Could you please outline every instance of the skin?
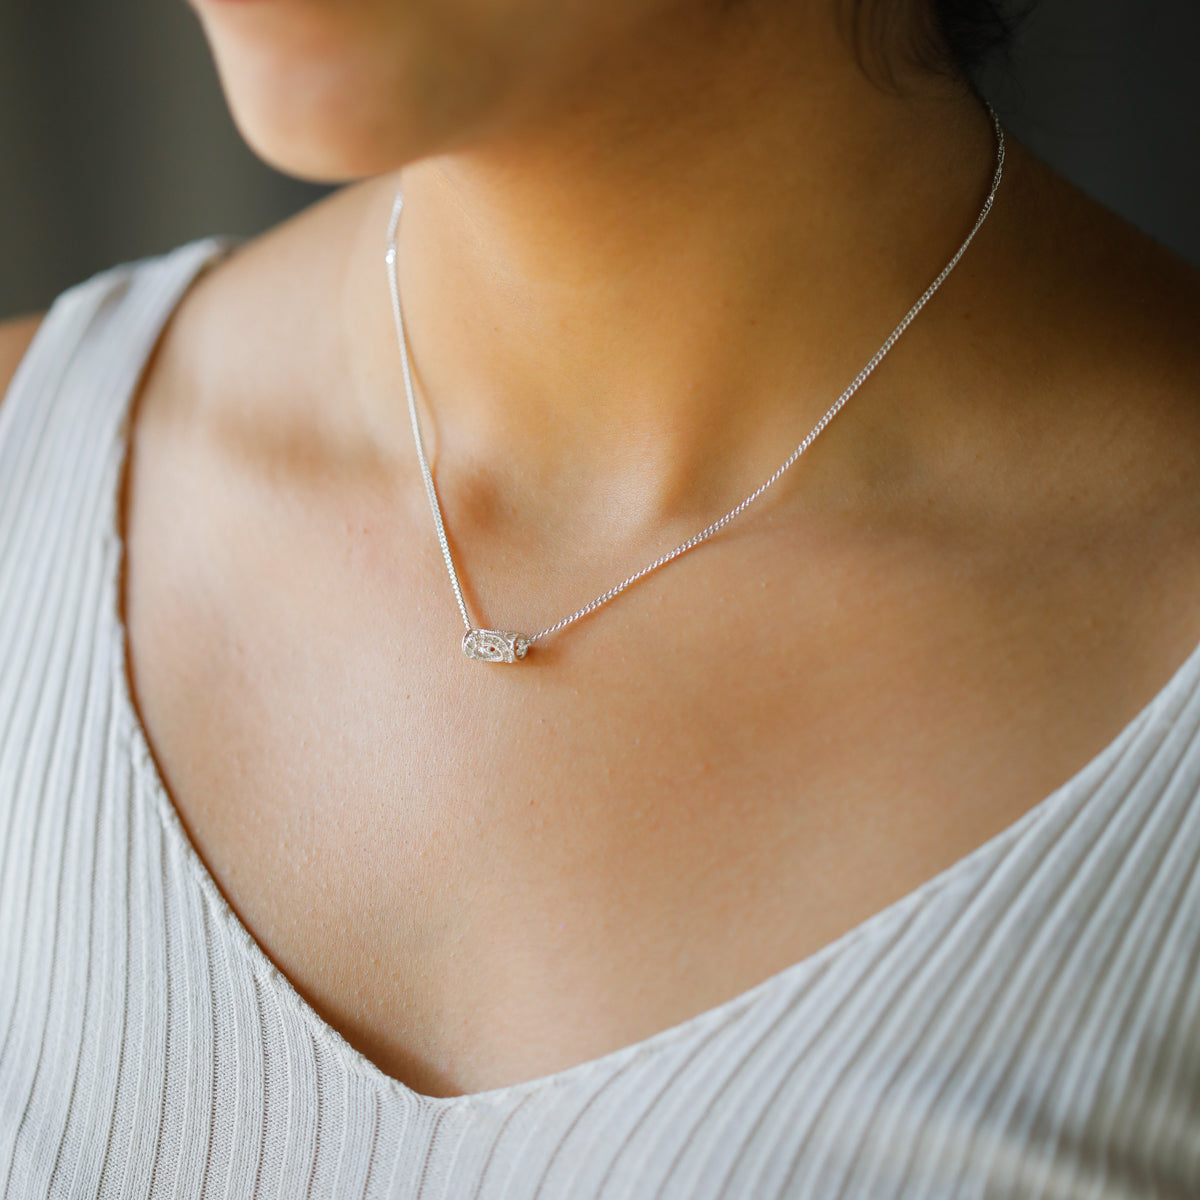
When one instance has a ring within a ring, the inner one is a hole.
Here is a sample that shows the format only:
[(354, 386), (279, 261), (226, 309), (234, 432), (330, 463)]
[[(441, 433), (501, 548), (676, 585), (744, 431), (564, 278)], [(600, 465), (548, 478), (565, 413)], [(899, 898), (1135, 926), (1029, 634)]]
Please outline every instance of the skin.
[(173, 317), (141, 382), (124, 491), (126, 649), (135, 699), (166, 786), (201, 856), (244, 924), (315, 1009), (383, 1070), (428, 1095), (474, 1092), (559, 1071), (696, 1016), (837, 939), (1011, 825), (1110, 744), (1200, 641), (1197, 275), (1070, 187), (1013, 142), (997, 206), (964, 260), (885, 361), (785, 479), (727, 531), (508, 668), (468, 663), (411, 445), (381, 255), (392, 195), (404, 183), (400, 281), (431, 457), (469, 603), (489, 624), (528, 631), (549, 624), (732, 507), (784, 459), (955, 251), (988, 191), (994, 149), (987, 115), (961, 85), (902, 63), (891, 91), (864, 72), (826, 0), (707, 5), (694, 0), (436, 0), (196, 2), (241, 132), (264, 158), (301, 175), (361, 181), (250, 243), (198, 281)]

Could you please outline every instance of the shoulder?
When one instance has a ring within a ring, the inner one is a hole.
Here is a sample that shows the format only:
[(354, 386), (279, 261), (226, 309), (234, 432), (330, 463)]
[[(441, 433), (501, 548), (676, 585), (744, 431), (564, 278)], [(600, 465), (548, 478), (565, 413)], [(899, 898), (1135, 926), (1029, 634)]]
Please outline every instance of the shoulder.
[[(375, 179), (342, 187), (273, 227), (240, 242), (236, 252), (204, 272), (174, 316), (157, 356), (158, 377), (171, 383), (162, 392), (163, 414), (190, 424), (198, 421), (237, 440), (239, 454), (254, 445), (335, 435), (328, 423), (340, 424), (344, 406), (328, 404), (329, 397), (346, 391), (348, 366), (353, 371), (353, 347), (347, 346), (345, 299), (382, 280), (382, 248), (376, 256), (364, 240), (374, 233), (380, 244), (388, 210), (375, 222), (367, 221), (391, 196)], [(360, 264), (379, 258), (379, 280), (360, 276)]]
[(45, 313), (8, 319), (0, 322), (0, 404), (7, 392), (10, 384), (34, 337), (40, 327)]
[(180, 291), (184, 291), (197, 269), (236, 239), (213, 237), (187, 242), (169, 251), (112, 265), (76, 282), (58, 294), (49, 308), (42, 312), (0, 320), (0, 403), (12, 403), (13, 384), (22, 365), (32, 355), (48, 353), (64, 365), (71, 363), (85, 371), (95, 364), (93, 359), (76, 353), (85, 345), (111, 362), (126, 352), (134, 360), (145, 349), (144, 338), (155, 334), (162, 319), (169, 316)]
[(1112, 516), (1141, 517), (1171, 501), (1193, 511), (1200, 494), (1200, 280), (1200, 271), (1089, 197), (1024, 151), (1020, 151), (996, 231), (1002, 234), (984, 254), (987, 266), (974, 287), (962, 350), (964, 394), (987, 395), (988, 428), (1004, 441), (1004, 461), (1015, 476), (1027, 466), (1037, 477), (1028, 480), (1034, 496), (1043, 494), (1041, 480), (1053, 491), (1056, 507), (1064, 496), (1092, 497)]
[(1039, 547), (1047, 576), (1078, 588), (1077, 613), (1103, 598), (1109, 612), (1124, 614), (1120, 636), (1141, 646), (1163, 637), (1177, 650), (1200, 641), (1200, 335), (1200, 271), (1044, 166), (1029, 159), (1014, 180), (1013, 205), (1018, 221), (1009, 256), (991, 275), (999, 304), (991, 309), (989, 370), (1000, 383), (991, 413), (994, 512), (1032, 556)]
[(916, 530), (947, 562), (988, 565), (1001, 597), (1017, 591), (1064, 597), (1060, 612), (1123, 614), (1119, 638), (1169, 634), (1173, 650), (1200, 642), (1200, 279), (1197, 270), (1016, 147), (993, 218), (963, 262), (964, 272), (944, 291), (941, 321), (913, 327), (903, 376), (880, 424), (894, 435), (880, 471), (901, 530)]

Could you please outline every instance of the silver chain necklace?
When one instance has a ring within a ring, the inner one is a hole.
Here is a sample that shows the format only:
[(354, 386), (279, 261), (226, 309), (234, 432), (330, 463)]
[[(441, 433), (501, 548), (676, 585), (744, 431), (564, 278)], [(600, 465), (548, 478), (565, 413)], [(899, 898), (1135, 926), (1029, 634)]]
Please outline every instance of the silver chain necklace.
[(399, 295), (396, 236), (403, 203), (402, 192), (396, 194), (388, 228), (386, 262), (396, 332), (402, 360), (404, 382), (415, 445), (443, 559), (465, 628), (461, 649), (468, 658), (479, 661), (511, 663), (524, 658), (529, 648), (602, 607), (636, 582), (712, 537), (749, 507), (794, 464), (875, 369), (956, 266), (990, 212), (1001, 181), (1005, 157), (1005, 136), (997, 114), (987, 105), (996, 136), (996, 157), (992, 186), (975, 223), (959, 249), (842, 394), (835, 401), (777, 470), (735, 507), (684, 542), (560, 620), (532, 635), (473, 627), (449, 545), (438, 496), (423, 442), (411, 374), (411, 367)]

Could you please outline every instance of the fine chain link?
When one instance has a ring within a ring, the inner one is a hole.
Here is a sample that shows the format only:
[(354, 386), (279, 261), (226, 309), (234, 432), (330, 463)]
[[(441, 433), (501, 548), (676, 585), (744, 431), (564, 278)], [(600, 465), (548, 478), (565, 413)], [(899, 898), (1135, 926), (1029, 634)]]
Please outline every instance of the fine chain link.
[(386, 258), (394, 319), (400, 344), (404, 380), (411, 424), (426, 492), (434, 520), (439, 544), (458, 606), (467, 630), (472, 628), (461, 586), (450, 550), (444, 522), (429, 463), (425, 451), (418, 416), (399, 296), (396, 262), (396, 233), (403, 202), (402, 193), (398, 192), (395, 199), (388, 230), (388, 246)]
[[(731, 510), (682, 543), (561, 620), (526, 638), (529, 645), (552, 635), (600, 608), (639, 580), (707, 540), (729, 524), (771, 487), (801, 456), (880, 363), (959, 262), (990, 213), (1001, 181), (1005, 162), (1005, 135), (996, 112), (987, 104), (996, 137), (996, 156), (992, 186), (974, 225), (961, 246), (856, 377), (818, 421), (803, 440), (769, 478)], [(460, 612), (468, 633), (472, 626), (449, 545), (439, 501), (423, 443), (412, 380), (398, 286), (396, 235), (403, 203), (403, 194), (397, 191), (389, 223), (386, 259), (394, 319), (402, 362), (410, 419), (420, 466), (442, 554)]]

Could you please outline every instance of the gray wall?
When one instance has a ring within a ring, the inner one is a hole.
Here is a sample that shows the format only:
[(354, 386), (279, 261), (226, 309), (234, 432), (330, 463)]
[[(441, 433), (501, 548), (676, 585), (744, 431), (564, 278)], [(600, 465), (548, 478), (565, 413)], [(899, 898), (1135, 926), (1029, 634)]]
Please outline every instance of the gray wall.
[(981, 84), (1012, 131), (1044, 159), (1097, 198), (1200, 267), (1200, 41), (1200, 0), (1037, 0), (1014, 45), (1011, 64), (983, 72)]
[(0, 0), (0, 315), (42, 307), (63, 288), (110, 264), (165, 250), (204, 233), (253, 233), (324, 193), (321, 189), (288, 179), (262, 165), (241, 142), (228, 115), (197, 19), (183, 0)]
[[(65, 287), (110, 264), (162, 251), (196, 236), (217, 232), (251, 234), (323, 194), (322, 189), (284, 178), (261, 164), (241, 143), (227, 114), (197, 21), (184, 0), (124, 0), (119, 4), (57, 0), (0, 0), (0, 316), (40, 308)], [(1200, 46), (1200, 0), (1039, 0), (1018, 37), (1010, 66), (995, 64), (983, 74), (982, 85), (1015, 135), (1088, 191), (1200, 266), (1200, 74), (1194, 65)]]

